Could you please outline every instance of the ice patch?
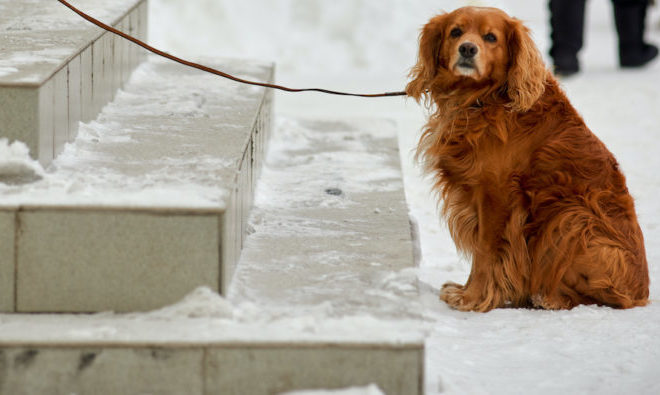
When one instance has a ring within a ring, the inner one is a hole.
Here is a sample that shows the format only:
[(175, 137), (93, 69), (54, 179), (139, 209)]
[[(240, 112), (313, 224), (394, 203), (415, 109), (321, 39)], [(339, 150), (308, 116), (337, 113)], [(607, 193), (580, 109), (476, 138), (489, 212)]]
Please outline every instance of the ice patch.
[(75, 48), (62, 47), (48, 48), (38, 50), (21, 52), (14, 52), (2, 61), (11, 64), (22, 64), (45, 63), (59, 63), (63, 57), (67, 56), (74, 52)]
[(73, 329), (68, 332), (67, 336), (71, 338), (78, 339), (106, 339), (111, 338), (117, 334), (117, 328), (111, 326), (103, 325), (93, 326), (87, 328)]
[(18, 72), (18, 69), (14, 67), (10, 66), (6, 66), (0, 65), (0, 76), (3, 76), (12, 74)]
[[(27, 52), (17, 52), (6, 54), (0, 60), (0, 76), (7, 76), (19, 72), (22, 66), (38, 64), (40, 63), (59, 64), (67, 56), (76, 51), (72, 48), (63, 48), (49, 48)], [(21, 78), (21, 82), (33, 82), (37, 80), (39, 76), (35, 75), (30, 77), (24, 76)]]
[(369, 386), (363, 387), (353, 387), (342, 389), (328, 390), (330, 389), (305, 390), (282, 393), (281, 395), (385, 395), (376, 384), (370, 384)]

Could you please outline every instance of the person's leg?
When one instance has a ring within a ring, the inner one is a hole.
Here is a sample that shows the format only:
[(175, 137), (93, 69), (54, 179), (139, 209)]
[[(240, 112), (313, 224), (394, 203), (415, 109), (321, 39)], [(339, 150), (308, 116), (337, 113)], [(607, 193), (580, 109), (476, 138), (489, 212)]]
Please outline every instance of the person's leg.
[(613, 0), (615, 21), (619, 39), (619, 53), (620, 65), (623, 67), (638, 67), (643, 65), (655, 58), (658, 54), (658, 48), (644, 42), (645, 21), (648, 4), (648, 0)]
[(550, 51), (554, 66), (556, 75), (568, 75), (573, 74), (579, 71), (579, 65), (577, 55), (583, 44), (583, 35), (585, 6), (586, 0), (550, 0), (549, 5), (551, 16), (550, 20), (552, 45)]

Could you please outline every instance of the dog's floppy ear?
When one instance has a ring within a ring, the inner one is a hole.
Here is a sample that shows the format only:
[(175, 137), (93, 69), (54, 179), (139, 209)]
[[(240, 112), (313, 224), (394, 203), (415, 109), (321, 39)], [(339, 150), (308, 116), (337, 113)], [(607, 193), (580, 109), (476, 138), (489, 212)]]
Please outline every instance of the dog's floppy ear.
[(417, 62), (412, 68), (408, 76), (413, 79), (406, 85), (406, 93), (419, 102), (422, 97), (428, 100), (428, 95), (427, 90), (437, 73), (440, 66), (440, 53), (444, 32), (446, 26), (447, 14), (441, 14), (432, 18), (423, 28), (419, 40), (419, 50)]
[(508, 105), (513, 111), (522, 112), (529, 110), (544, 92), (548, 72), (540, 54), (530, 36), (528, 28), (523, 25), (521, 21), (514, 18), (509, 23), (508, 45), (510, 53), (510, 57), (509, 68), (507, 78), (507, 93), (512, 102)]

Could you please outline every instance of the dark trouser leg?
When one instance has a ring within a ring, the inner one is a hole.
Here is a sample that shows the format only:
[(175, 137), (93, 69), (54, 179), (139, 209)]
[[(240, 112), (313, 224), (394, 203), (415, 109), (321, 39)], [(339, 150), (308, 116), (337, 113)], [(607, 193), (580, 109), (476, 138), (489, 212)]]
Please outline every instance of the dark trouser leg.
[(569, 75), (579, 71), (579, 66), (577, 56), (578, 51), (582, 48), (583, 42), (584, 17), (586, 0), (549, 0), (549, 7), (552, 15), (550, 20), (552, 45), (550, 52), (555, 68), (555, 73), (562, 75)]
[(657, 56), (658, 50), (655, 46), (645, 43), (644, 38), (646, 12), (648, 4), (648, 0), (613, 0), (615, 20), (619, 39), (619, 56), (621, 67), (636, 67), (644, 65)]

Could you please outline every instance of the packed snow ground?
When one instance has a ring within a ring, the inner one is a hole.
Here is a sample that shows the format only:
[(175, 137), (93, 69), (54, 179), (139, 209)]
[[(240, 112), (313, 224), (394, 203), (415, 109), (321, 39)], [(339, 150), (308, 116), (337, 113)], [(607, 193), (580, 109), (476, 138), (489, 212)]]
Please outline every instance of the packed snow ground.
[[(556, 312), (534, 310), (502, 309), (483, 314), (454, 312), (437, 299), (438, 288), (446, 281), (464, 282), (469, 272), (469, 263), (458, 257), (444, 225), (439, 219), (426, 180), (420, 175), (411, 155), (426, 115), (415, 102), (398, 98), (362, 99), (323, 96), (318, 94), (276, 95), (276, 115), (280, 117), (346, 118), (384, 117), (397, 120), (408, 203), (421, 231), (422, 261), (418, 270), (425, 321), (419, 324), (427, 334), (425, 387), (428, 394), (517, 393), (660, 393), (660, 338), (660, 264), (660, 198), (660, 155), (656, 155), (660, 128), (660, 60), (643, 70), (621, 71), (616, 66), (616, 38), (608, 0), (593, 0), (589, 2), (586, 46), (581, 55), (583, 73), (563, 83), (568, 95), (592, 129), (616, 155), (628, 179), (645, 235), (650, 268), (652, 303), (647, 307), (623, 311), (591, 306)], [(541, 50), (547, 52), (548, 16), (543, 2), (498, 1), (366, 0), (297, 0), (236, 2), (229, 0), (151, 0), (150, 41), (171, 53), (198, 58), (233, 56), (277, 61), (279, 82), (295, 86), (316, 86), (357, 91), (390, 91), (404, 88), (407, 70), (414, 63), (418, 28), (435, 13), (469, 3), (497, 6), (527, 22)], [(145, 315), (74, 317), (70, 323), (79, 332), (67, 334), (73, 338), (122, 336), (127, 326), (138, 326), (136, 337), (154, 335), (162, 321), (170, 321), (171, 337), (199, 329), (198, 336), (212, 339), (221, 323), (242, 330), (241, 322), (250, 324), (258, 337), (262, 312), (254, 306), (233, 306), (201, 289), (179, 304)], [(323, 322), (323, 311), (305, 321), (295, 321), (329, 334), (354, 322), (358, 331), (369, 322), (369, 317), (337, 317)], [(34, 316), (33, 333), (15, 335), (40, 338), (58, 328), (48, 327), (48, 317)], [(23, 148), (0, 143), (0, 149), (20, 159)], [(347, 389), (346, 394), (375, 394), (377, 388)], [(13, 317), (0, 316), (3, 329), (11, 329)], [(650, 40), (660, 44), (660, 31), (649, 29)], [(26, 175), (19, 159), (7, 165)], [(660, 23), (660, 16), (656, 9), (649, 19), (655, 27)], [(285, 337), (292, 322), (283, 322), (279, 332)], [(16, 327), (17, 333), (25, 329), (23, 322)]]
[[(637, 203), (637, 209), (645, 236), (651, 279), (651, 306), (625, 311), (599, 307), (580, 307), (570, 311), (497, 310), (486, 314), (458, 313), (437, 300), (436, 292), (444, 281), (466, 281), (470, 264), (458, 257), (429, 192), (429, 182), (420, 176), (411, 154), (426, 116), (416, 103), (399, 99), (358, 99), (310, 95), (277, 94), (276, 115), (318, 117), (380, 116), (397, 119), (407, 198), (412, 215), (420, 224), (423, 259), (419, 271), (422, 293), (433, 328), (427, 342), (426, 393), (660, 393), (657, 377), (660, 372), (660, 285), (660, 198), (660, 155), (656, 155), (660, 146), (660, 60), (641, 70), (617, 69), (616, 36), (609, 0), (588, 1), (585, 47), (581, 54), (583, 73), (563, 83), (570, 99), (594, 132), (608, 145), (620, 162)], [(414, 61), (418, 28), (435, 13), (468, 4), (497, 6), (526, 22), (544, 54), (549, 46), (546, 2), (495, 1), (367, 0), (321, 1), (285, 0), (277, 2), (259, 1), (243, 2), (199, 0), (183, 4), (170, 0), (152, 0), (151, 41), (183, 55), (225, 55), (272, 59), (278, 63), (277, 81), (294, 86), (313, 86), (371, 92), (403, 89), (407, 71)], [(647, 38), (660, 44), (660, 16), (657, 9), (651, 9)]]

